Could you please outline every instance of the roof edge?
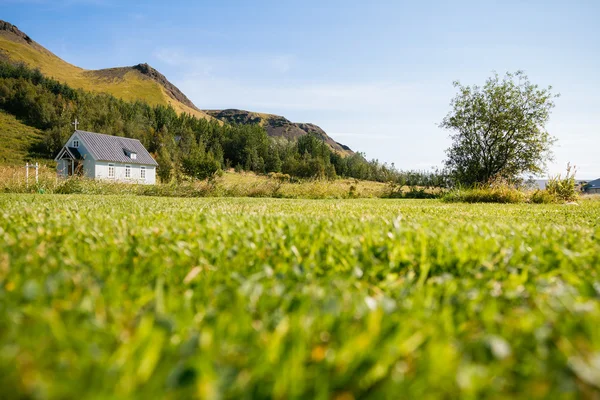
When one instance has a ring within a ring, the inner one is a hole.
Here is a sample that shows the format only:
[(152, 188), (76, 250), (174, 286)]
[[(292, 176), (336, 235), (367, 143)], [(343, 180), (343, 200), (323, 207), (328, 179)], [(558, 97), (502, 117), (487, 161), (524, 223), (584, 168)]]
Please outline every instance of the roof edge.
[(98, 159), (94, 161), (100, 162), (115, 163), (127, 165), (131, 164), (134, 165), (141, 165), (158, 166), (158, 163), (154, 160), (155, 159), (151, 156), (154, 161), (154, 163), (137, 162), (137, 160), (130, 162), (116, 161), (114, 160)]
[(54, 160), (56, 162), (60, 161), (59, 157), (65, 152), (66, 152), (74, 159), (78, 159), (69, 149), (69, 147), (65, 145), (61, 149), (58, 153)]

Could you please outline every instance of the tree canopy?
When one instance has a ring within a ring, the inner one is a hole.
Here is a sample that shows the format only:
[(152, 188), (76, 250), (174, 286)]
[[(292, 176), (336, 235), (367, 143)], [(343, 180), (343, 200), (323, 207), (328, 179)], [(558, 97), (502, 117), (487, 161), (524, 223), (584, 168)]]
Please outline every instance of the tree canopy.
[(447, 151), (448, 158), (445, 163), (455, 183), (466, 185), (485, 184), (497, 179), (518, 180), (525, 174), (539, 175), (543, 172), (547, 161), (552, 158), (551, 147), (555, 140), (546, 130), (545, 126), (549, 119), (556, 95), (552, 94), (551, 87), (543, 88), (531, 83), (526, 75), (521, 71), (507, 73), (502, 79), (497, 73), (489, 78), (483, 87), (476, 86), (465, 86), (458, 82), (453, 83), (458, 92), (451, 102), (452, 109), (439, 126), (454, 131), (451, 135), (452, 145)]

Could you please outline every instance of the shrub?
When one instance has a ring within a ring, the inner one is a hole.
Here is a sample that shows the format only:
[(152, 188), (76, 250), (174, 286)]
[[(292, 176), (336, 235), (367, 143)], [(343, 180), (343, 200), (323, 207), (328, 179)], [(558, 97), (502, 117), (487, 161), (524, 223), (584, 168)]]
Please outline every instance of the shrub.
[(577, 187), (575, 178), (576, 168), (568, 163), (566, 174), (564, 178), (560, 174), (550, 178), (546, 186), (546, 191), (557, 198), (558, 200), (567, 202), (570, 201), (575, 201), (578, 197)]
[(355, 198), (356, 196), (357, 185), (351, 184), (350, 185), (348, 193), (348, 198)]
[(442, 196), (442, 192), (436, 190), (435, 192), (428, 188), (423, 187), (411, 186), (408, 191), (403, 191), (401, 187), (394, 186), (392, 185), (390, 192), (387, 197), (390, 198), (418, 199), (430, 199), (439, 198)]
[(557, 197), (553, 194), (549, 192), (546, 190), (539, 190), (540, 189), (537, 190), (531, 194), (530, 198), (530, 202), (532, 203), (539, 204), (548, 204), (557, 203), (558, 201)]
[(288, 182), (291, 180), (291, 176), (288, 174), (286, 174), (278, 172), (270, 172), (268, 175), (269, 178), (272, 179), (282, 182)]
[(217, 173), (220, 169), (220, 163), (211, 156), (204, 156), (192, 155), (187, 157), (182, 160), (182, 168), (184, 173), (190, 176), (202, 180), (211, 177)]

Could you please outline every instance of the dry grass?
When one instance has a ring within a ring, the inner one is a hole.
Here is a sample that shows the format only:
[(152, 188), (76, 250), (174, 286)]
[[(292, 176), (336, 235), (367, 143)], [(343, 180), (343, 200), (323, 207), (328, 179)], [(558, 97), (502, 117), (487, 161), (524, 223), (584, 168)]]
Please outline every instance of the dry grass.
[(459, 188), (449, 191), (442, 196), (443, 201), (451, 203), (510, 203), (514, 204), (519, 203), (532, 203), (541, 204), (564, 203), (576, 202), (582, 197), (578, 191), (572, 189), (568, 196), (560, 195), (550, 190), (530, 190), (518, 189), (508, 185), (498, 185), (490, 187)]
[(456, 189), (446, 194), (443, 198), (444, 201), (449, 202), (480, 203), (519, 203), (526, 202), (529, 197), (526, 192), (507, 186), (500, 186), (496, 187), (483, 187), (463, 189)]
[(353, 179), (339, 179), (331, 181), (325, 180), (306, 180), (299, 182), (287, 182), (248, 172), (237, 173), (228, 171), (215, 180), (215, 184), (220, 187), (225, 193), (242, 196), (261, 197), (304, 198), (370, 198), (385, 197), (389, 192), (389, 187), (383, 183), (368, 181), (360, 181)]
[(36, 185), (35, 175), (35, 171), (32, 167), (29, 171), (29, 180), (26, 179), (27, 175), (24, 163), (22, 166), (0, 166), (0, 192), (9, 193), (29, 193), (42, 191), (43, 192), (47, 191), (51, 192), (59, 185), (60, 181), (54, 169), (45, 165), (41, 165), (38, 171), (38, 182)]
[(122, 194), (183, 197), (266, 197), (319, 199), (372, 198), (389, 197), (390, 187), (383, 183), (342, 179), (332, 181), (320, 180), (308, 180), (296, 182), (288, 182), (267, 176), (250, 173), (237, 173), (229, 171), (214, 179), (201, 181), (195, 180), (187, 180), (177, 183), (150, 185), (136, 185), (103, 181), (96, 181), (78, 177), (67, 179), (57, 177), (55, 170), (47, 166), (40, 167), (38, 181), (36, 185), (34, 169), (30, 170), (28, 183), (25, 178), (25, 168), (21, 166), (16, 167), (5, 166), (0, 168), (0, 192), (9, 193), (53, 193)]
[[(140, 185), (106, 181), (100, 181), (77, 177), (68, 179), (58, 178), (54, 168), (42, 165), (39, 171), (38, 183), (35, 182), (35, 172), (31, 168), (28, 183), (25, 178), (25, 167), (0, 166), (0, 193), (42, 193), (116, 195), (122, 194), (146, 196), (175, 197), (248, 197), (302, 199), (342, 199), (365, 198), (423, 198), (442, 197), (445, 202), (482, 203), (564, 203), (559, 199), (544, 190), (525, 191), (504, 187), (469, 189), (459, 189), (448, 192), (438, 189), (408, 188), (399, 188), (382, 183), (369, 181), (360, 181), (352, 179), (290, 181), (276, 176), (259, 175), (249, 172), (240, 172), (227, 171), (211, 180), (197, 180), (185, 179), (181, 182), (161, 183), (154, 185)], [(578, 200), (600, 200), (600, 195), (578, 196)]]

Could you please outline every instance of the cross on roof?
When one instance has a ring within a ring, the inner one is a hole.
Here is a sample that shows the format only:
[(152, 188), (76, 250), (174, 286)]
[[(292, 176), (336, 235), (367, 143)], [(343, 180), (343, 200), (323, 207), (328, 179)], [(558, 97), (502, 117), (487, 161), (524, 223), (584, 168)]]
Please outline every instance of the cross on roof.
[(72, 121), (72, 126), (73, 124), (76, 132), (79, 123), (77, 119), (77, 117), (73, 123)]

